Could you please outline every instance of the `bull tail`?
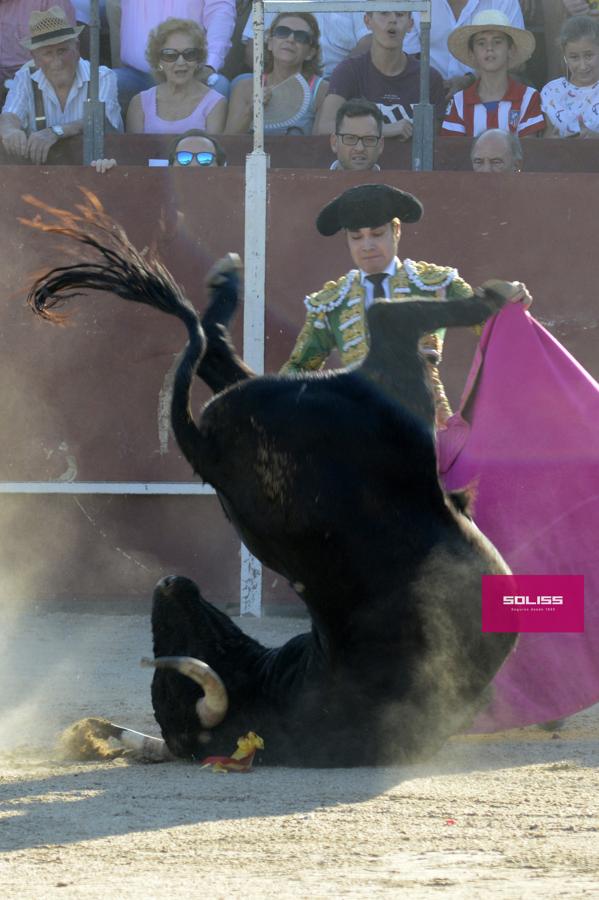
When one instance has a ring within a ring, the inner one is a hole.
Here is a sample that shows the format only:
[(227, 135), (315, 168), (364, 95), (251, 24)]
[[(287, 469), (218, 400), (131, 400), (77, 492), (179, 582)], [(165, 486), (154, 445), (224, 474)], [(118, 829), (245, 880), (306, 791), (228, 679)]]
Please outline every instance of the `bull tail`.
[(35, 279), (29, 291), (27, 301), (37, 315), (55, 322), (65, 321), (66, 315), (55, 310), (84, 292), (97, 291), (112, 293), (126, 300), (145, 304), (181, 319), (188, 331), (189, 341), (180, 361), (175, 377), (171, 410), (172, 425), (179, 446), (192, 466), (197, 458), (198, 429), (194, 423), (189, 403), (193, 376), (206, 351), (207, 341), (195, 309), (183, 294), (170, 273), (152, 254), (137, 250), (119, 225), (108, 216), (99, 200), (91, 191), (80, 188), (87, 201), (77, 205), (74, 212), (49, 206), (31, 195), (23, 196), (26, 202), (56, 221), (45, 223), (39, 213), (32, 219), (18, 219), (21, 223), (41, 231), (66, 237), (92, 251), (95, 259), (55, 268)]

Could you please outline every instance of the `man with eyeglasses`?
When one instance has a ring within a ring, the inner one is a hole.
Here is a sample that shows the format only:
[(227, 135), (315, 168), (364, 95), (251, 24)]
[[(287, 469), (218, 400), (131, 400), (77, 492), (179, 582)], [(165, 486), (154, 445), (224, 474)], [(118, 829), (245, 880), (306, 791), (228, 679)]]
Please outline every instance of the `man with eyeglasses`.
[[(397, 255), (402, 223), (410, 224), (420, 220), (423, 210), (420, 201), (411, 194), (385, 184), (368, 184), (348, 189), (324, 207), (316, 219), (316, 227), (323, 236), (331, 236), (343, 229), (355, 268), (336, 281), (326, 282), (322, 290), (305, 297), (307, 316), (292, 353), (281, 372), (289, 373), (321, 369), (331, 352), (337, 349), (344, 367), (358, 364), (368, 353), (368, 334), (366, 324), (366, 311), (376, 298), (385, 298), (396, 303), (415, 296), (421, 299), (452, 299), (472, 296), (473, 291), (454, 268), (406, 259), (400, 261)], [(421, 338), (420, 350), (427, 363), (435, 400), (437, 427), (443, 427), (451, 411), (438, 370), (443, 346), (444, 329)], [(524, 285), (516, 282), (511, 302), (524, 301), (528, 306), (532, 300)]]
[(335, 131), (330, 137), (331, 147), (337, 158), (330, 167), (332, 171), (346, 170), (351, 171), (381, 171), (377, 162), (384, 147), (384, 139), (382, 135), (383, 117), (378, 107), (370, 101), (358, 98), (347, 101), (336, 112)]

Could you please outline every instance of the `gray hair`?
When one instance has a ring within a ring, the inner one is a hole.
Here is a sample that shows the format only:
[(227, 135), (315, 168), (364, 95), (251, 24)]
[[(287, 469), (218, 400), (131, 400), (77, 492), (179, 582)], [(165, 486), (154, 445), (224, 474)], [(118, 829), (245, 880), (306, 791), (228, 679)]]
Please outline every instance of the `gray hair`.
[(523, 150), (521, 142), (519, 138), (516, 134), (500, 129), (487, 129), (476, 136), (472, 144), (471, 153), (471, 159), (472, 159), (476, 145), (480, 138), (489, 134), (501, 134), (505, 139), (511, 152), (514, 163), (523, 164)]

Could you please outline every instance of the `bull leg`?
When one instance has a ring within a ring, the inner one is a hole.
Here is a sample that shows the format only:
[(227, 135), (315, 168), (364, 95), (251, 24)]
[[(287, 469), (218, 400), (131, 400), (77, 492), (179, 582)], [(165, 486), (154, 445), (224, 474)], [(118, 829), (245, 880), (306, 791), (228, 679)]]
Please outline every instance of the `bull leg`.
[(239, 304), (240, 280), (240, 258), (233, 254), (229, 254), (214, 265), (208, 276), (207, 285), (211, 294), (211, 300), (201, 320), (202, 327), (207, 339), (207, 350), (195, 373), (211, 388), (214, 393), (218, 393), (227, 387), (241, 381), (254, 377), (255, 373), (238, 356), (232, 343), (228, 328)]
[(514, 286), (508, 282), (494, 280), (488, 281), (469, 298), (436, 301), (432, 300), (420, 300), (408, 301), (398, 304), (376, 303), (371, 306), (368, 312), (368, 322), (371, 333), (371, 343), (373, 347), (387, 345), (391, 331), (402, 337), (401, 344), (412, 344), (424, 335), (441, 328), (460, 326), (467, 327), (481, 324), (503, 307), (515, 290)]
[(433, 396), (426, 368), (418, 349), (418, 341), (422, 336), (441, 328), (456, 326), (471, 326), (480, 324), (501, 308), (515, 289), (509, 282), (489, 281), (470, 298), (439, 301), (429, 300), (415, 300), (398, 303), (376, 302), (369, 309), (367, 314), (371, 340), (370, 351), (360, 367), (360, 372), (422, 421), (432, 432), (435, 420)]

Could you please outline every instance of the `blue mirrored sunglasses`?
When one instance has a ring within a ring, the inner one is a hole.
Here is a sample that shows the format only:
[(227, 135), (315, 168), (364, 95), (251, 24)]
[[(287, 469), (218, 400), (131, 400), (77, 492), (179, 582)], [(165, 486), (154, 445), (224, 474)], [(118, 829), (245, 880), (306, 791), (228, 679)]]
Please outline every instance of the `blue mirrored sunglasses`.
[(203, 151), (195, 153), (190, 151), (180, 150), (175, 153), (177, 163), (182, 166), (189, 166), (195, 157), (197, 164), (201, 166), (208, 166), (212, 165), (216, 158), (214, 153), (207, 151)]

